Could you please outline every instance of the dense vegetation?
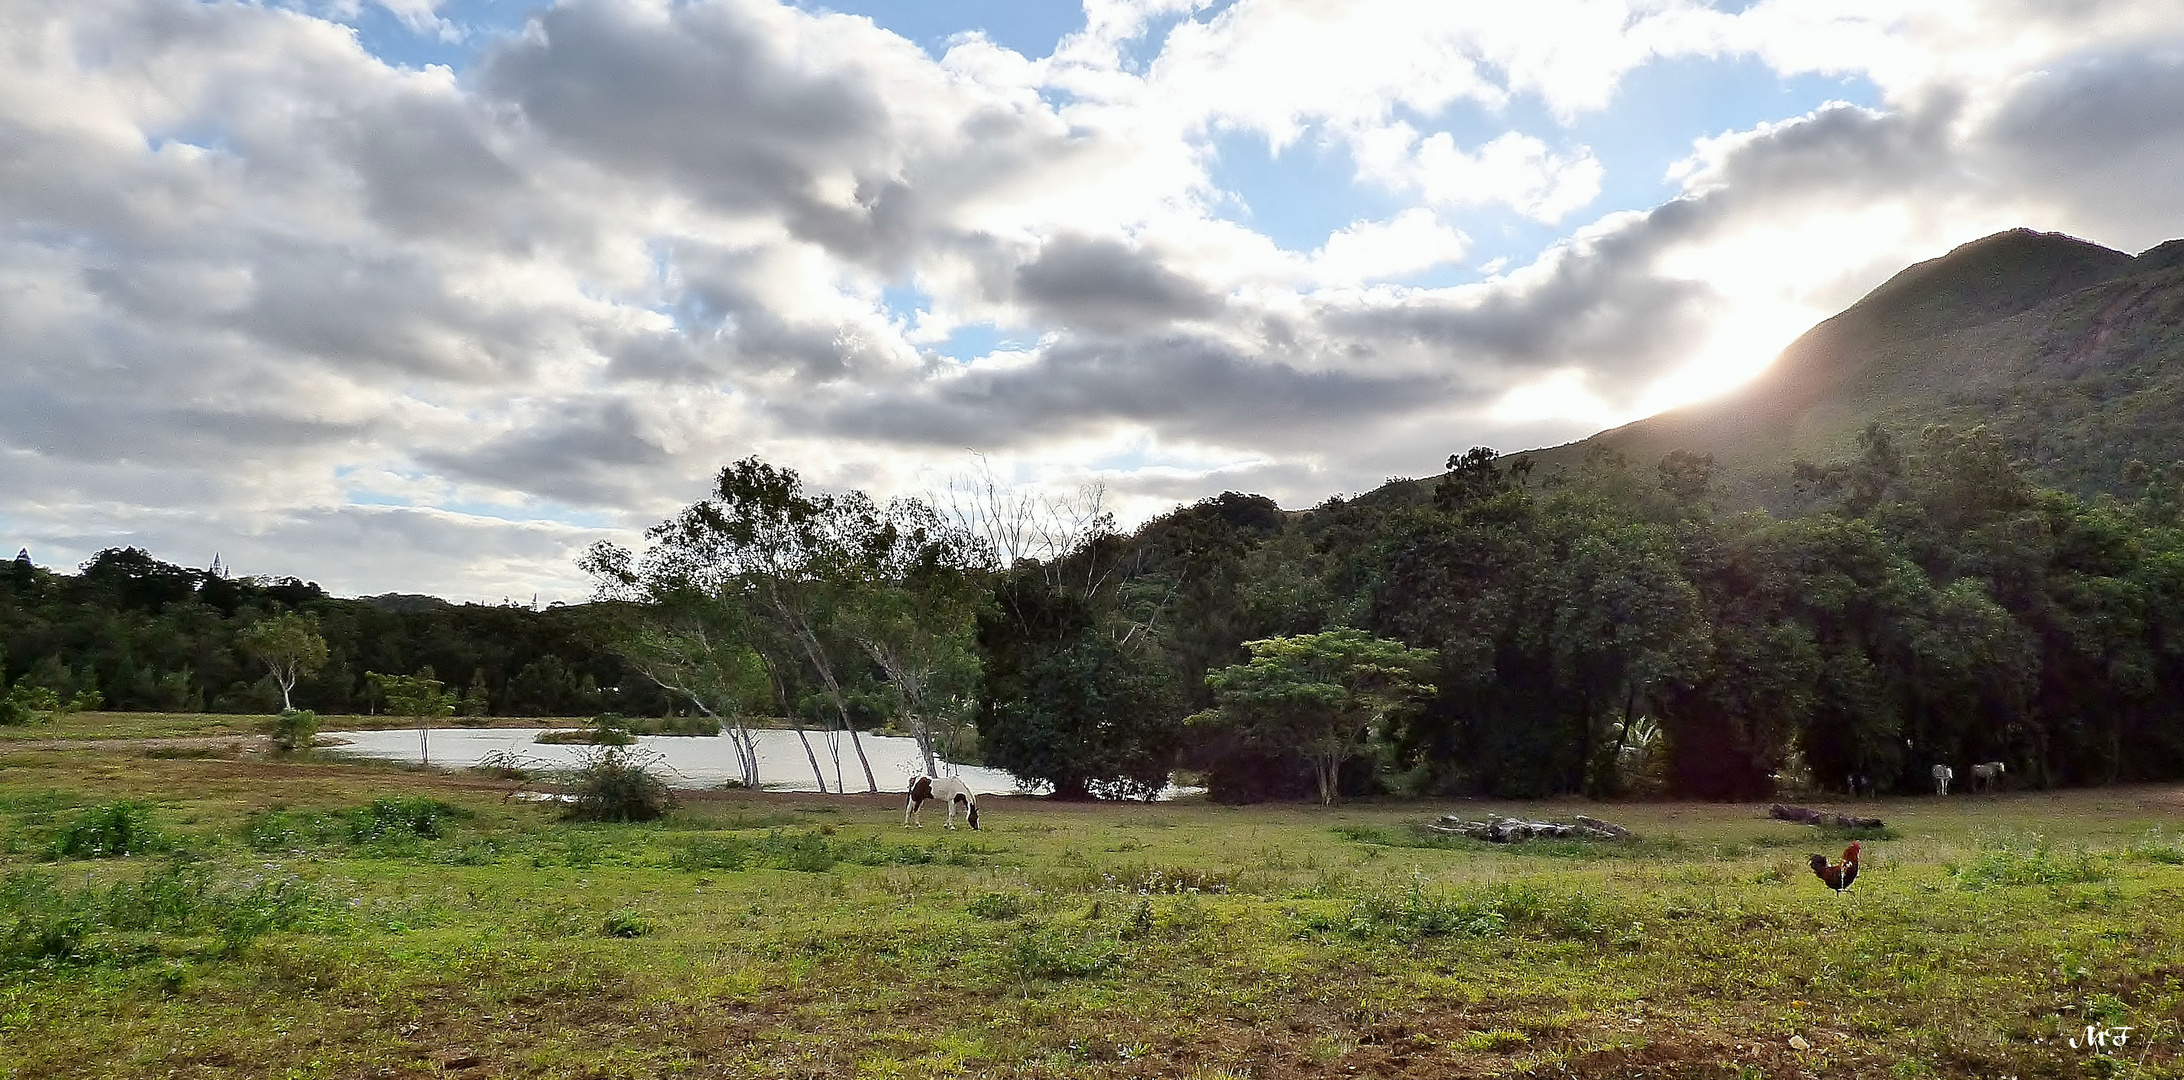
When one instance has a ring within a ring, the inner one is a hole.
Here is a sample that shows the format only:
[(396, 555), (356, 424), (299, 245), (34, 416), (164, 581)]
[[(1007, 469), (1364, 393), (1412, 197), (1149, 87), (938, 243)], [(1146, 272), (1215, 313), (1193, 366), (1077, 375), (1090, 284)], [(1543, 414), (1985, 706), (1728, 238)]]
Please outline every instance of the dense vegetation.
[[(1761, 797), (1785, 781), (1833, 790), (1921, 791), (1931, 765), (1996, 761), (2037, 787), (2184, 776), (2184, 703), (2161, 689), (2184, 683), (2184, 498), (2158, 473), (2132, 501), (2037, 489), (1992, 432), (1933, 427), (1909, 447), (1873, 427), (1855, 460), (1798, 470), (1808, 511), (1791, 519), (1717, 506), (1710, 458), (1679, 451), (1647, 469), (1600, 451), (1572, 469), (1472, 451), (1430, 486), (1413, 482), (1295, 514), (1233, 492), (1184, 508), (1123, 536), (1094, 514), (1047, 558), (1002, 559), (987, 523), (913, 503), (804, 492), (794, 473), (750, 460), (724, 470), (719, 492), (658, 529), (643, 554), (602, 548), (587, 561), (615, 602), (547, 610), (335, 600), (296, 582), (241, 582), (161, 565), (134, 551), (106, 552), (73, 578), (17, 564), (0, 589), (11, 679), (66, 694), (94, 687), (116, 705), (183, 709), (201, 701), (268, 712), (280, 694), (243, 639), (278, 612), (301, 611), (325, 630), (329, 659), (295, 688), (298, 705), (336, 711), (369, 703), (364, 670), (471, 669), (481, 712), (695, 711), (746, 734), (749, 717), (794, 715), (856, 743), (858, 731), (890, 724), (954, 761), (975, 755), (1069, 796), (1149, 794), (1179, 765), (1200, 771), (1222, 800), (1361, 793)], [(1339, 708), (1360, 680), (1311, 646), (1354, 630), (1341, 655), (1393, 658), (1418, 691)]]
[(136, 548), (104, 550), (72, 576), (38, 568), (26, 556), (0, 566), (0, 682), (50, 691), (60, 703), (96, 700), (106, 708), (141, 711), (270, 713), (282, 708), (283, 694), (270, 668), (251, 653), (249, 633), (292, 613), (308, 618), (328, 650), (321, 665), (294, 685), (294, 705), (328, 714), (385, 711), (369, 673), (414, 674), (431, 667), (461, 698), (461, 710), (472, 715), (588, 715), (606, 710), (647, 716), (665, 710), (668, 700), (646, 679), (625, 677), (621, 659), (594, 644), (584, 607), (530, 608), (512, 605), (450, 604), (430, 597), (394, 595), (360, 599), (333, 598), (316, 585), (292, 579), (260, 580), (167, 564)]

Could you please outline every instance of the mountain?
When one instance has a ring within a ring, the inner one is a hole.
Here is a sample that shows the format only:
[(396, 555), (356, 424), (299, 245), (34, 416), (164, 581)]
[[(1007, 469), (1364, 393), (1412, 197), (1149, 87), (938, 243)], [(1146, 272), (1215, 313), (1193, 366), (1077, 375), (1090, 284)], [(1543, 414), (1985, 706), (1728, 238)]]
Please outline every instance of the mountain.
[(1801, 336), (1760, 376), (1722, 398), (1670, 411), (1563, 446), (1532, 453), (1536, 466), (1573, 465), (1595, 446), (1622, 453), (1636, 467), (1679, 449), (1715, 455), (1721, 493), (1734, 503), (1780, 506), (1788, 502), (1793, 461), (1829, 462), (1854, 455), (1858, 433), (1872, 422), (1905, 436), (1931, 424), (1984, 425), (1998, 433), (2040, 482), (2086, 495), (2133, 490), (2125, 475), (2133, 460), (2157, 467), (2184, 459), (2184, 239), (2133, 256), (2059, 234), (2017, 229), (1985, 237), (1902, 271), (1847, 309)]

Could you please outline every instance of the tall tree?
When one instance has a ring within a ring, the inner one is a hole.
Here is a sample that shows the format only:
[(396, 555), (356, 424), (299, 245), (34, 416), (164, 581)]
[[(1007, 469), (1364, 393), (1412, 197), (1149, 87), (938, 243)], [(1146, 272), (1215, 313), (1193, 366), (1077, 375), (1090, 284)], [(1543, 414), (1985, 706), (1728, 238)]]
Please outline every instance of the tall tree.
[(1193, 719), (1195, 723), (1233, 727), (1250, 741), (1301, 751), (1311, 760), (1322, 804), (1331, 805), (1337, 793), (1337, 777), (1344, 762), (1354, 755), (1373, 727), (1435, 689), (1418, 678), (1436, 662), (1435, 654), (1352, 629), (1336, 629), (1318, 633), (1248, 642), (1251, 661), (1221, 669), (1207, 676), (1219, 705)]
[(241, 643), (247, 652), (266, 665), (281, 692), (283, 710), (293, 709), (292, 691), (301, 676), (314, 673), (323, 667), (328, 657), (328, 646), (313, 618), (299, 613), (291, 612), (253, 624), (241, 634)]

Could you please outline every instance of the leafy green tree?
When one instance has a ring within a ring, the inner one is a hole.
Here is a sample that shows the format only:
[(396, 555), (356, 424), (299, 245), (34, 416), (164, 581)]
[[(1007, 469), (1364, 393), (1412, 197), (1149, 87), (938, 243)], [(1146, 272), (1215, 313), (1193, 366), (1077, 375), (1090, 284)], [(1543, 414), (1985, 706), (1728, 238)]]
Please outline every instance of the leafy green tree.
[(292, 692), (300, 677), (314, 673), (323, 667), (328, 657), (328, 646), (313, 618), (291, 612), (250, 625), (240, 636), (240, 642), (247, 652), (266, 666), (281, 690), (283, 711), (293, 709)]
[(979, 614), (978, 631), (984, 669), (978, 697), (978, 727), (984, 761), (1027, 780), (1048, 782), (1058, 798), (1085, 798), (1095, 795), (1148, 796), (1165, 787), (1182, 735), (1179, 693), (1172, 665), (1138, 623), (1113, 611), (1114, 589), (1097, 584), (1111, 575), (1094, 561), (1112, 554), (1096, 549), (1079, 551), (1080, 562), (1057, 573), (1051, 568), (1018, 566), (995, 583), (994, 603)]
[(1077, 636), (1068, 646), (1041, 653), (1012, 683), (1020, 692), (989, 702), (980, 731), (985, 763), (1008, 771), (1023, 779), (1049, 782), (1057, 799), (1083, 799), (1094, 795), (1148, 799), (1166, 786), (1181, 736), (1177, 689), (1171, 667), (1144, 643), (1120, 641), (1098, 630)]
[(1337, 629), (1311, 634), (1246, 642), (1252, 660), (1215, 671), (1207, 677), (1219, 704), (1193, 722), (1236, 728), (1249, 742), (1301, 752), (1311, 760), (1322, 804), (1330, 805), (1337, 794), (1337, 778), (1343, 763), (1354, 755), (1373, 727), (1435, 689), (1418, 678), (1435, 664), (1435, 654), (1352, 629)]

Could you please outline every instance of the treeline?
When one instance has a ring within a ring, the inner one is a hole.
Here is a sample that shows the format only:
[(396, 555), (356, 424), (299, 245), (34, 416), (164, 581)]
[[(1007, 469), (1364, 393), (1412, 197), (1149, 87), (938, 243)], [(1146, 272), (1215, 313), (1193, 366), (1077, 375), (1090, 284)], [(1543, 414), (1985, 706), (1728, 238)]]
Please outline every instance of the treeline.
[(2024, 783), (2053, 786), (2184, 777), (2184, 622), (2184, 521), (2175, 470), (2135, 469), (2137, 497), (2088, 500), (2034, 486), (1990, 431), (1934, 427), (1907, 446), (1872, 428), (1853, 461), (1796, 467), (1799, 505), (1785, 517), (1719, 505), (1710, 458), (1682, 451), (1643, 465), (1606, 453), (1551, 471), (1480, 449), (1450, 460), (1447, 474), (1289, 513), (1263, 497), (1226, 493), (1119, 533), (1096, 495), (1044, 501), (976, 476), (930, 502), (808, 492), (794, 472), (750, 459), (723, 470), (715, 493), (649, 533), (642, 550), (598, 547), (583, 560), (609, 602), (533, 611), (402, 598), (340, 600), (302, 582), (234, 580), (109, 550), (71, 577), (16, 563), (0, 587), (6, 677), (69, 694), (89, 687), (114, 708), (272, 710), (279, 692), (239, 642), (242, 628), (291, 610), (317, 619), (330, 657), (296, 692), (297, 705), (330, 713), (374, 708), (365, 672), (436, 672), (472, 711), (499, 715), (686, 712), (711, 716), (736, 740), (756, 783), (755, 717), (796, 717), (811, 770), (828, 789), (874, 785), (857, 732), (882, 728), (914, 735), (928, 759), (980, 759), (1068, 797), (1148, 795), (1186, 768), (1225, 800), (1373, 794), (1764, 796), (1784, 781), (1836, 791), (1923, 791), (1932, 766), (2001, 761)]
[(234, 578), (212, 570), (177, 567), (134, 548), (102, 551), (75, 574), (55, 573), (20, 557), (0, 567), (0, 687), (51, 692), (52, 699), (126, 711), (277, 712), (282, 697), (267, 669), (246, 650), (241, 635), (252, 625), (293, 611), (313, 620), (329, 649), (325, 664), (300, 678), (294, 693), (296, 706), (331, 714), (377, 712), (385, 707), (367, 673), (416, 674), (429, 669), (461, 698), (461, 711), (474, 715), (590, 716), (605, 711), (660, 716), (672, 703), (649, 679), (627, 677), (621, 657), (599, 645), (589, 626), (598, 616), (584, 605), (535, 609), (513, 605), (452, 604), (423, 595), (348, 599), (329, 596), (318, 585), (293, 579)]
[(1872, 428), (1856, 461), (1796, 468), (1802, 511), (1786, 519), (1716, 507), (1710, 457), (1680, 452), (1644, 467), (1604, 454), (1550, 476), (1482, 449), (1454, 459), (1437, 483), (1398, 481), (1367, 497), (1286, 515), (1262, 498), (1229, 494), (1169, 514), (1126, 538), (1097, 539), (1052, 566), (1021, 565), (1001, 574), (979, 632), (986, 675), (978, 723), (994, 763), (1095, 790), (1106, 780), (1141, 787), (1171, 761), (1204, 771), (1217, 798), (1301, 797), (1315, 784), (1305, 750), (1221, 721), (1207, 677), (1246, 660), (1245, 642), (1351, 627), (1434, 654), (1430, 698), (1366, 727), (1339, 778), (1344, 792), (1763, 796), (1784, 778), (1830, 790), (1925, 791), (1931, 766), (1996, 761), (2037, 786), (2184, 777), (2184, 638), (2184, 545), (2173, 473), (2134, 470), (2146, 483), (2141, 499), (2087, 501), (2034, 487), (1987, 430), (1930, 429), (1909, 448)]

